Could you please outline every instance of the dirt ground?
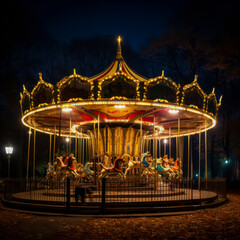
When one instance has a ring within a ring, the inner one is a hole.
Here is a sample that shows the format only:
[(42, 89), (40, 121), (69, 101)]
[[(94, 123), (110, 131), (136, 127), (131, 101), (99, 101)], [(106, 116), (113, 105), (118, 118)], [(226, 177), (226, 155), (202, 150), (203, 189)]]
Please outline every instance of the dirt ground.
[(24, 213), (5, 209), (0, 205), (0, 240), (15, 239), (71, 239), (69, 240), (79, 239), (162, 239), (240, 239), (240, 191), (231, 191), (228, 195), (229, 203), (216, 208), (195, 211), (194, 213), (184, 215), (161, 217), (115, 218), (70, 217), (64, 216), (42, 216)]

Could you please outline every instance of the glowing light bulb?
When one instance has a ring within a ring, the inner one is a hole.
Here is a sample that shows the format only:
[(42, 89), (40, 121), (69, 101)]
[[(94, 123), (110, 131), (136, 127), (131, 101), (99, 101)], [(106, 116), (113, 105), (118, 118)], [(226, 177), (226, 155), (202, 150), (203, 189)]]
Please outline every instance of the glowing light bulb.
[(125, 108), (125, 105), (116, 105), (113, 107), (118, 108)]
[(169, 141), (166, 139), (163, 140), (164, 144), (165, 144)]
[(66, 142), (70, 142), (68, 141), (70, 140), (67, 136), (66, 141)]
[(170, 112), (168, 113), (175, 114), (179, 112), (179, 110), (171, 109), (167, 111)]
[(72, 110), (72, 108), (63, 108), (62, 111), (65, 112), (71, 112)]

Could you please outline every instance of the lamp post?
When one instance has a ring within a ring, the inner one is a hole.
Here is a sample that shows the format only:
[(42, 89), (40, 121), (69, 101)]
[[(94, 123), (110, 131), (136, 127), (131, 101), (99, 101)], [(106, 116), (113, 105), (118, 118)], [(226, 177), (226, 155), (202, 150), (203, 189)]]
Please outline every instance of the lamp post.
[(10, 158), (13, 152), (13, 147), (11, 146), (7, 146), (9, 147), (5, 147), (5, 150), (8, 157), (8, 178), (10, 178)]

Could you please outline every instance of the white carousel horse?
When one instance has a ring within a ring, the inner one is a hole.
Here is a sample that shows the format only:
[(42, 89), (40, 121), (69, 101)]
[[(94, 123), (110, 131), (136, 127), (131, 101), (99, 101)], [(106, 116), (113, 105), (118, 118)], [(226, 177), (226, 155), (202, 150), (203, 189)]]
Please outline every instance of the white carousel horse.
[(169, 161), (167, 155), (166, 155), (162, 158), (160, 158), (156, 160), (156, 170), (162, 175), (164, 175), (168, 177), (169, 178), (171, 178), (175, 176), (174, 172), (170, 165), (169, 166)]
[(124, 161), (128, 166), (126, 170), (125, 171), (125, 176), (127, 176), (128, 172), (132, 170), (133, 169), (141, 169), (143, 170), (141, 176), (150, 174), (154, 174), (154, 172), (152, 168), (152, 164), (147, 161), (146, 158), (149, 158), (151, 156), (149, 152), (145, 153), (144, 152), (141, 156), (141, 160), (139, 161), (134, 161), (132, 158), (129, 154), (124, 154), (122, 157)]

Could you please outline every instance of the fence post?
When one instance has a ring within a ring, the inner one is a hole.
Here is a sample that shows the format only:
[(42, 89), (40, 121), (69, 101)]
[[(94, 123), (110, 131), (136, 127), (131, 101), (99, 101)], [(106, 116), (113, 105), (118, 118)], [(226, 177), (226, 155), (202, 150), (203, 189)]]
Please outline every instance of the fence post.
[(66, 193), (66, 210), (68, 211), (70, 208), (70, 179), (71, 178), (67, 177), (67, 184), (66, 188), (67, 186)]
[(193, 202), (193, 179), (191, 179), (191, 199)]
[(29, 178), (29, 185), (30, 194), (31, 196), (31, 191), (32, 189), (31, 190), (32, 186), (32, 181), (31, 180), (33, 179)]
[(104, 213), (105, 209), (105, 200), (106, 186), (106, 178), (102, 178), (102, 195), (101, 210), (100, 208), (101, 213)]

